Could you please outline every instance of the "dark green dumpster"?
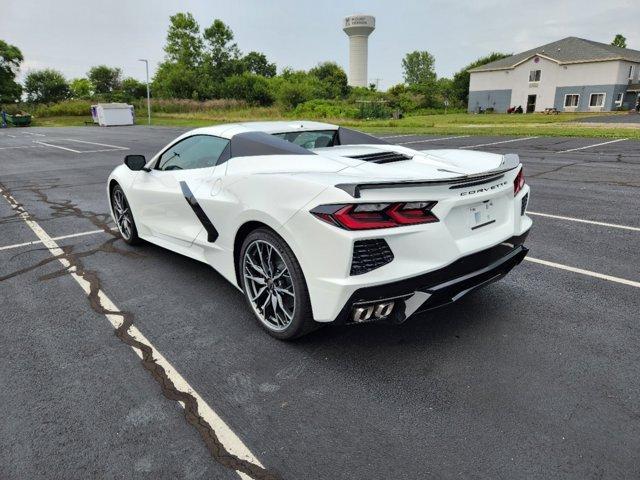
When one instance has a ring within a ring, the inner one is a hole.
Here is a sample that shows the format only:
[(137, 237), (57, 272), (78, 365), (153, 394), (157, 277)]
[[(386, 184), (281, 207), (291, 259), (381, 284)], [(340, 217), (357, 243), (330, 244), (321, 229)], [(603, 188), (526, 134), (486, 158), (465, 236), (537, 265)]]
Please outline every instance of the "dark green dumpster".
[(16, 127), (25, 127), (30, 125), (32, 120), (31, 115), (26, 114), (24, 115), (7, 115), (7, 121), (11, 124)]

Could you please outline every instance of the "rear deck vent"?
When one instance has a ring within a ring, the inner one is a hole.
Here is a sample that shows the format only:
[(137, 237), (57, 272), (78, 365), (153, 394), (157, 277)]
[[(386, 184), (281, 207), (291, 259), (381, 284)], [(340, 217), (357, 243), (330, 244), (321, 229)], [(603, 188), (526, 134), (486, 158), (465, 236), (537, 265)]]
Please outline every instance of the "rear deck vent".
[(360, 275), (376, 269), (393, 261), (394, 256), (390, 248), (384, 239), (368, 239), (355, 241), (350, 275)]
[(409, 160), (413, 157), (400, 153), (391, 151), (381, 151), (379, 152), (371, 153), (359, 155), (350, 156), (349, 158), (357, 159), (374, 163), (389, 163)]

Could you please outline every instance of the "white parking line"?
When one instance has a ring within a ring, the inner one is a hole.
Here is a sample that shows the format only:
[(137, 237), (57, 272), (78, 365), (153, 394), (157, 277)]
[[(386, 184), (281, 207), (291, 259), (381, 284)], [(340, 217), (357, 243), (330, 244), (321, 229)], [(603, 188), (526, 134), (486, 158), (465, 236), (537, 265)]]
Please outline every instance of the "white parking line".
[(538, 136), (533, 136), (531, 137), (519, 138), (501, 141), (494, 142), (475, 145), (464, 146), (460, 147), (461, 149), (474, 148), (494, 145), (503, 144), (521, 141), (529, 140), (539, 138)]
[(377, 138), (384, 139), (396, 138), (412, 136), (417, 136), (414, 134), (404, 134), (400, 135), (384, 136), (382, 136)]
[(640, 282), (625, 279), (595, 272), (548, 261), (526, 256), (525, 260), (535, 263), (576, 273), (593, 277), (638, 288), (640, 288)]
[(46, 136), (45, 134), (29, 132), (20, 132), (24, 135), (37, 136)]
[[(83, 236), (91, 235), (101, 233), (106, 233), (104, 230), (100, 229), (99, 230), (95, 230), (72, 234), (54, 237), (52, 237), (52, 240), (59, 240), (78, 237)], [(28, 246), (44, 243), (42, 240), (35, 240), (33, 241), (16, 244), (4, 246), (0, 247), (0, 251), (13, 249)]]
[(47, 143), (40, 141), (34, 141), (34, 142), (39, 144), (42, 145), (60, 149), (68, 151), (75, 153), (82, 153), (84, 152), (80, 151), (52, 144)]
[(621, 138), (623, 139), (618, 139), (610, 141), (600, 143), (586, 146), (570, 149), (565, 150), (557, 152), (558, 153), (564, 153), (582, 150), (600, 146), (619, 142), (629, 140), (626, 138)]
[(416, 141), (412, 141), (408, 142), (398, 143), (398, 145), (404, 145), (413, 144), (424, 143), (449, 140), (463, 138), (467, 138), (471, 135), (462, 135), (460, 136), (456, 136), (439, 138), (431, 139), (425, 139)]
[(127, 147), (117, 146), (113, 145), (94, 142), (85, 141), (73, 139), (62, 139), (65, 140), (79, 143), (88, 144), (102, 146), (106, 147), (110, 147), (114, 149), (121, 150), (129, 150), (129, 148)]
[(68, 152), (79, 153), (86, 153), (109, 152), (114, 152), (118, 150), (129, 150), (129, 147), (120, 147), (117, 145), (109, 145), (105, 143), (87, 142), (80, 140), (75, 140), (71, 138), (64, 138), (60, 140), (72, 142), (85, 143), (91, 145), (96, 145), (110, 148), (102, 148), (95, 150), (74, 150), (73, 148), (65, 147), (51, 143), (43, 142), (39, 140), (32, 141), (41, 145), (45, 145), (48, 147), (58, 148), (62, 150), (67, 150)]
[(568, 217), (556, 215), (541, 213), (537, 212), (527, 211), (527, 215), (531, 215), (545, 217), (576, 222), (597, 225), (602, 226), (622, 229), (634, 231), (640, 231), (640, 227), (635, 227), (617, 224), (580, 219), (572, 217)]
[(60, 140), (100, 146), (111, 147), (106, 149), (101, 149), (87, 150), (81, 151), (62, 146), (49, 143), (46, 143), (42, 141), (34, 140), (34, 143), (64, 150), (69, 151), (75, 153), (92, 153), (113, 151), (124, 150), (129, 150), (129, 148), (125, 147), (86, 141), (79, 140), (73, 139), (62, 139)]
[[(177, 390), (191, 395), (196, 400), (198, 412), (202, 419), (209, 424), (226, 450), (237, 457), (262, 468), (263, 466), (243, 442), (168, 361), (138, 329), (133, 324), (127, 331), (136, 341), (149, 347), (155, 361), (164, 371)], [(12, 209), (18, 211), (22, 220), (26, 223), (52, 254), (62, 265), (88, 296), (92, 293), (90, 283), (82, 274), (78, 274), (68, 259), (64, 257), (65, 253), (55, 241), (38, 223), (30, 219), (29, 213), (8, 193), (0, 189), (0, 193), (10, 205)], [(97, 298), (102, 309), (109, 312), (105, 316), (116, 330), (121, 326), (124, 318), (123, 313), (106, 295), (100, 288), (97, 292)], [(241, 478), (246, 479), (251, 478), (243, 472), (236, 471)], [(134, 347), (130, 348), (142, 359), (142, 352)], [(183, 402), (177, 402), (184, 408)]]
[(16, 146), (4, 147), (0, 147), (0, 150), (13, 149), (33, 148), (44, 148), (44, 146), (38, 145), (30, 145), (26, 146)]

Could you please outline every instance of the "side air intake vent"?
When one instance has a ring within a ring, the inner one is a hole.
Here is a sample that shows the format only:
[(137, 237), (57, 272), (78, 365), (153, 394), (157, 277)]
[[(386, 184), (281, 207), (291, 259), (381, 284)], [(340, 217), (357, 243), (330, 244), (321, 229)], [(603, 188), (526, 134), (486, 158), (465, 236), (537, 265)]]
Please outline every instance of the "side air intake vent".
[(409, 160), (413, 157), (400, 153), (394, 152), (388, 152), (382, 151), (373, 153), (351, 156), (349, 158), (357, 159), (374, 163), (389, 163)]
[(378, 268), (393, 261), (394, 256), (390, 248), (384, 239), (372, 239), (368, 240), (359, 240), (355, 242), (350, 275), (360, 275)]

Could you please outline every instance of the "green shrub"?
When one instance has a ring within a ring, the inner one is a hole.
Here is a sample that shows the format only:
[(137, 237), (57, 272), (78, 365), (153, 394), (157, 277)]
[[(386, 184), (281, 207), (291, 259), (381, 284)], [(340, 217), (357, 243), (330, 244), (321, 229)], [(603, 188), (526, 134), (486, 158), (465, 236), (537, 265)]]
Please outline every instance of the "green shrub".
[(37, 117), (70, 116), (87, 116), (91, 114), (90, 108), (93, 102), (89, 100), (84, 100), (79, 99), (75, 100), (67, 100), (49, 105), (43, 104), (38, 104), (29, 106), (28, 110), (33, 115)]
[(376, 118), (377, 119), (386, 118), (390, 118), (392, 114), (391, 109), (385, 101), (373, 100), (365, 100), (356, 102), (359, 106), (357, 118), (364, 119)]
[(359, 112), (358, 108), (345, 102), (326, 100), (311, 100), (300, 104), (291, 112), (291, 115), (300, 118), (358, 118)]
[(227, 98), (243, 100), (252, 105), (257, 105), (268, 106), (274, 103), (274, 97), (270, 89), (270, 85), (265, 77), (246, 72), (240, 75), (234, 75), (226, 79), (223, 86), (223, 95)]
[[(231, 99), (216, 99), (203, 101), (184, 99), (159, 99), (151, 98), (152, 112), (161, 113), (205, 113), (213, 111), (228, 111), (242, 109), (248, 106), (247, 102), (241, 100)], [(132, 103), (136, 110), (146, 110), (146, 99), (140, 99)]]

